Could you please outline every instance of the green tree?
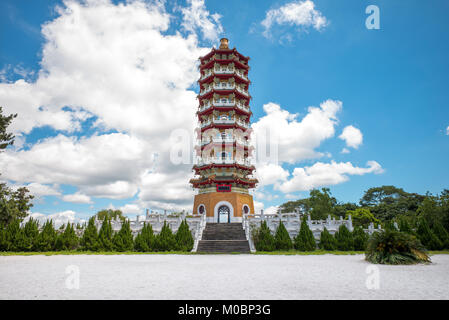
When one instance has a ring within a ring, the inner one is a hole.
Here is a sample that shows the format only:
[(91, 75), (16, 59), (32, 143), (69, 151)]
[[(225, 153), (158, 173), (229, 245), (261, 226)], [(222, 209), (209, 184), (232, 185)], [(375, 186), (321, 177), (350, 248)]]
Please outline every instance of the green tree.
[(361, 226), (358, 226), (354, 228), (352, 235), (353, 235), (354, 249), (355, 250), (359, 251), (363, 251), (367, 248), (366, 247), (369, 237), (369, 235), (365, 232)]
[(352, 234), (345, 225), (341, 225), (338, 230), (335, 234), (336, 243), (337, 245), (337, 249), (343, 251), (349, 251), (354, 250), (354, 242)]
[(128, 251), (132, 251), (134, 243), (131, 229), (130, 228), (130, 224), (128, 220), (125, 220), (122, 224), (121, 228), (118, 232), (114, 234), (113, 239), (113, 243), (115, 250), (122, 252)]
[(106, 216), (103, 221), (102, 225), (99, 232), (99, 250), (104, 251), (111, 251), (115, 248), (112, 241), (113, 237), (113, 232), (110, 217)]
[(0, 251), (7, 251), (8, 247), (8, 244), (6, 236), (6, 229), (2, 223), (0, 223)]
[(175, 237), (177, 245), (177, 249), (183, 251), (189, 251), (193, 250), (194, 240), (186, 220), (184, 220), (179, 227), (176, 233)]
[(9, 145), (13, 145), (15, 136), (11, 133), (7, 133), (7, 128), (11, 123), (13, 119), (17, 117), (17, 114), (11, 114), (8, 116), (4, 116), (3, 113), (3, 109), (0, 105), (0, 150), (7, 149), (5, 148)]
[(140, 232), (136, 237), (134, 241), (134, 246), (136, 251), (145, 252), (155, 251), (155, 238), (151, 224), (144, 223), (144, 225)]
[(305, 217), (303, 217), (298, 235), (294, 238), (294, 246), (297, 250), (302, 251), (314, 251), (316, 248), (316, 242), (313, 233), (310, 229), (308, 225)]
[(441, 221), (441, 212), (438, 201), (438, 198), (430, 195), (431, 194), (427, 194), (425, 198), (418, 208), (417, 213), (419, 217), (423, 217), (427, 222), (428, 223), (430, 228), (432, 228), (434, 224), (438, 221)]
[(0, 222), (7, 226), (11, 221), (16, 220), (22, 221), (29, 214), (29, 210), (32, 206), (31, 200), (35, 197), (30, 195), (28, 189), (24, 187), (19, 188), (14, 191), (7, 187), (5, 183), (0, 183)]
[(398, 224), (400, 232), (404, 232), (410, 234), (414, 234), (414, 232), (412, 230), (408, 221), (405, 217), (401, 217)]
[(123, 214), (121, 210), (105, 209), (104, 210), (98, 211), (96, 215), (99, 221), (100, 220), (104, 220), (105, 218), (106, 217), (110, 219), (110, 220), (118, 218), (123, 222), (127, 219), (123, 216)]
[(64, 231), (58, 235), (57, 241), (57, 245), (56, 246), (58, 250), (73, 250), (77, 249), (79, 243), (79, 239), (76, 234), (75, 231), (73, 224), (69, 223), (68, 222), (66, 227)]
[(442, 249), (443, 245), (436, 235), (431, 230), (427, 221), (423, 216), (419, 220), (418, 224), (417, 233), (418, 238), (423, 245), (429, 250), (437, 250)]
[(19, 220), (13, 220), (6, 228), (6, 251), (26, 251), (31, 249), (31, 245), (25, 234), (23, 229), (20, 226)]
[(336, 198), (332, 197), (331, 193), (329, 188), (322, 188), (321, 191), (317, 189), (311, 190), (309, 199), (310, 203), (310, 211), (311, 219), (316, 220), (323, 220), (327, 218), (327, 216), (333, 214), (334, 208), (337, 203)]
[(352, 219), (354, 227), (355, 226), (361, 226), (366, 227), (371, 223), (375, 223), (375, 224), (379, 223), (379, 220), (375, 218), (368, 208), (358, 208), (354, 210), (348, 210), (346, 213), (346, 218), (347, 220), (350, 214)]
[(445, 229), (441, 222), (440, 222), (437, 220), (434, 224), (432, 230), (433, 232), (441, 242), (441, 246), (440, 249), (449, 249), (449, 234)]
[(321, 232), (319, 245), (320, 249), (328, 250), (331, 251), (336, 250), (336, 241), (334, 237), (334, 235), (333, 237), (325, 227), (324, 230)]
[(57, 238), (57, 234), (54, 228), (52, 220), (47, 220), (43, 226), (42, 230), (37, 237), (34, 246), (35, 247), (37, 251), (42, 251), (42, 252), (55, 250), (55, 247)]
[(169, 225), (164, 220), (164, 224), (162, 228), (160, 233), (156, 236), (155, 246), (157, 251), (171, 251), (176, 250), (176, 240)]
[(84, 231), (83, 235), (80, 242), (82, 251), (83, 250), (94, 251), (98, 251), (99, 249), (99, 243), (97, 229), (95, 225), (95, 217), (91, 217), (88, 222), (88, 224)]
[(277, 250), (289, 250), (293, 248), (293, 244), (288, 232), (281, 220), (275, 234), (275, 246)]
[(35, 243), (37, 238), (39, 234), (39, 226), (37, 221), (32, 218), (30, 218), (26, 223), (24, 227), (24, 232), (26, 237), (29, 239), (31, 247), (28, 251), (30, 251), (34, 250)]
[(257, 251), (274, 251), (276, 248), (275, 243), (275, 239), (270, 230), (265, 220), (261, 224), (260, 228), (256, 229), (253, 234), (253, 238), (255, 247)]

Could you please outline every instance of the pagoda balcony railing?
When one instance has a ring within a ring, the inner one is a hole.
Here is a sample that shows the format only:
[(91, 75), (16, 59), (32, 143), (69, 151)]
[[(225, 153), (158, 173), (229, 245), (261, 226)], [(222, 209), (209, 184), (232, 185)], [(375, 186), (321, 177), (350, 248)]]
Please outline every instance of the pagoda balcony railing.
[(230, 137), (224, 137), (226, 138), (220, 137), (216, 137), (208, 140), (201, 141), (201, 146), (207, 145), (213, 142), (214, 143), (232, 143), (236, 142), (241, 145), (248, 146), (249, 144), (249, 142), (247, 140)]
[(230, 107), (235, 106), (240, 109), (249, 113), (250, 111), (249, 107), (248, 107), (245, 105), (238, 102), (237, 103), (234, 101), (228, 101), (224, 102), (219, 100), (216, 100), (212, 103), (214, 104), (209, 103), (205, 103), (200, 107), (199, 111), (202, 112), (209, 109), (213, 106), (220, 107)]
[(234, 85), (232, 85), (228, 83), (222, 82), (220, 85), (214, 84), (214, 89), (219, 90), (231, 90), (236, 88), (236, 86)]
[(250, 166), (252, 165), (250, 160), (248, 159), (234, 159), (227, 157), (228, 158), (216, 157), (210, 157), (212, 158), (200, 159), (198, 161), (198, 165), (217, 164), (239, 164), (243, 165)]
[(200, 96), (205, 94), (211, 91), (213, 88), (214, 87), (210, 86), (206, 89), (204, 89), (200, 91)]
[(241, 87), (236, 87), (237, 91), (238, 91), (244, 95), (249, 96), (248, 91), (245, 90), (240, 88)]
[(203, 128), (208, 126), (212, 123), (219, 124), (237, 124), (242, 127), (247, 128), (249, 128), (249, 124), (245, 122), (238, 119), (232, 118), (224, 118), (220, 119), (218, 118), (214, 118), (213, 120), (209, 119), (201, 123), (200, 127)]
[(248, 77), (242, 72), (236, 69), (223, 69), (219, 68), (221, 69), (209, 69), (205, 70), (204, 74), (201, 75), (200, 80), (203, 80), (215, 74), (235, 74), (244, 79), (248, 81)]
[(244, 95), (249, 96), (249, 92), (237, 86), (226, 83), (222, 83), (221, 85), (217, 85), (215, 84), (212, 86), (210, 86), (206, 89), (200, 90), (200, 96), (204, 95), (209, 92), (213, 89), (218, 90), (231, 90), (236, 89), (236, 90)]
[(219, 68), (221, 69), (215, 68), (214, 71), (215, 74), (232, 74), (234, 73), (234, 69), (225, 69)]
[(201, 129), (202, 128), (209, 126), (212, 122), (209, 120), (206, 121), (201, 123), (200, 127), (201, 125)]

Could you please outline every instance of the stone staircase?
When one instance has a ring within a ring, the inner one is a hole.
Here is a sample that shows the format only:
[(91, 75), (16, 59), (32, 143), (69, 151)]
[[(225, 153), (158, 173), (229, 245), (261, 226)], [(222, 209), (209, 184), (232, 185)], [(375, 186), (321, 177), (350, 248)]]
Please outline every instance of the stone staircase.
[(197, 252), (208, 253), (250, 253), (250, 248), (241, 223), (207, 223), (205, 228), (202, 234), (202, 238), (199, 242)]

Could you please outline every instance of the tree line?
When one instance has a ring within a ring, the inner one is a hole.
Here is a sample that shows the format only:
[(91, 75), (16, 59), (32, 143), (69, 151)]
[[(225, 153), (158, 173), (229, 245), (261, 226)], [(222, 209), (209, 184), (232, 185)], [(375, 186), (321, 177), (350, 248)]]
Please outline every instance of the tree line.
[(360, 226), (365, 228), (372, 222), (375, 226), (381, 225), (383, 229), (391, 228), (396, 223), (400, 230), (412, 234), (422, 241), (424, 246), (430, 250), (437, 250), (448, 247), (446, 238), (449, 232), (449, 190), (445, 189), (439, 194), (435, 195), (428, 193), (424, 195), (406, 192), (401, 188), (393, 186), (382, 186), (368, 189), (363, 195), (358, 204), (339, 202), (331, 193), (329, 188), (315, 189), (311, 191), (308, 198), (286, 202), (279, 207), (280, 212), (292, 212), (297, 210), (304, 215), (310, 215), (312, 220), (324, 220), (329, 215), (337, 218), (342, 217), (347, 218), (351, 215), (354, 227)]
[[(106, 216), (103, 221), (99, 232), (95, 225), (95, 217), (91, 217), (86, 227), (69, 223), (56, 230), (52, 221), (48, 220), (39, 229), (39, 223), (31, 218), (22, 226), (18, 219), (12, 221), (7, 225), (0, 224), (0, 251), (25, 252), (76, 251), (111, 252), (122, 252), (135, 251), (139, 252), (192, 251), (194, 240), (186, 220), (182, 222), (175, 234), (165, 221), (160, 233), (155, 234), (151, 225), (145, 223), (140, 232), (134, 238), (131, 230), (129, 220), (124, 220), (120, 230), (116, 232), (112, 231), (111, 219)], [(77, 235), (81, 229), (85, 229), (81, 236)]]

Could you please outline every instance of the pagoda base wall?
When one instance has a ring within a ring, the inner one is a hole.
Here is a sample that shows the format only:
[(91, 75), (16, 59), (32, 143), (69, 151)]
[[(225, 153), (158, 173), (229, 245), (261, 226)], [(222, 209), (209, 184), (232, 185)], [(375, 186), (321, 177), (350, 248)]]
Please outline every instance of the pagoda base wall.
[(206, 221), (212, 223), (218, 222), (218, 208), (222, 205), (228, 206), (230, 210), (230, 222), (242, 222), (243, 215), (245, 206), (248, 206), (250, 214), (254, 214), (254, 210), (253, 195), (235, 192), (210, 192), (212, 193), (196, 194), (194, 200), (193, 213), (200, 213), (199, 207), (203, 205), (206, 212)]

